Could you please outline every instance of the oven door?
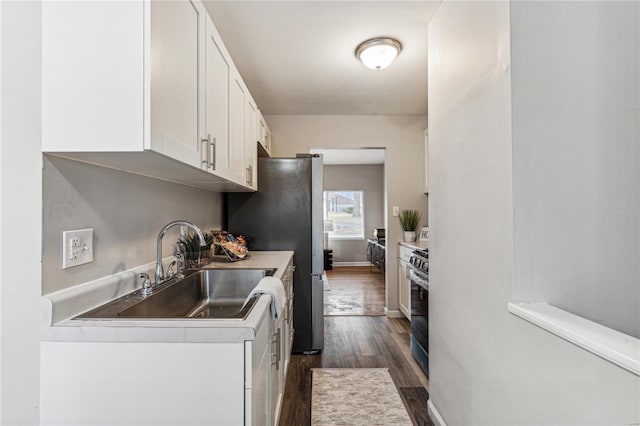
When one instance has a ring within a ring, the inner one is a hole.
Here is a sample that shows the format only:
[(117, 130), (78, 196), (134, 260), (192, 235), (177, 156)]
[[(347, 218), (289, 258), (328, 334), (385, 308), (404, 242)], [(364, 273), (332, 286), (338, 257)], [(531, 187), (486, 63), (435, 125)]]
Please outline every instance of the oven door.
[(429, 286), (426, 274), (411, 267), (409, 271), (411, 283), (411, 351), (414, 357), (424, 372), (428, 377), (428, 290)]

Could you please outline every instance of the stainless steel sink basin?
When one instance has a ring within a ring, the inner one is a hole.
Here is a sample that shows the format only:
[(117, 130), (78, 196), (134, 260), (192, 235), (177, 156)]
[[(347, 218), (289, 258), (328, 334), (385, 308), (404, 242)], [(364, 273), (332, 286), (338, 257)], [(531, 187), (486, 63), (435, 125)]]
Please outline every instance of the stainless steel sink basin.
[(243, 309), (242, 305), (247, 297), (263, 277), (273, 275), (276, 269), (201, 269), (189, 274), (183, 279), (165, 284), (149, 296), (143, 297), (139, 291), (134, 292), (80, 315), (76, 319), (118, 318), (125, 319), (169, 319), (192, 318), (217, 319), (243, 319), (247, 317), (258, 298), (252, 298)]

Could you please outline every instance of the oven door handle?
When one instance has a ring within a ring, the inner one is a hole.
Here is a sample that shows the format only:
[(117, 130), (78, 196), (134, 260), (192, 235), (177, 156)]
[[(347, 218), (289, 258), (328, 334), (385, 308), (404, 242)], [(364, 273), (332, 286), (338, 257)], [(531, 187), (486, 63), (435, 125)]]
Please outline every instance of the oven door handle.
[(429, 289), (429, 285), (428, 278), (423, 276), (412, 268), (409, 272), (411, 282), (414, 283), (419, 286), (428, 291)]

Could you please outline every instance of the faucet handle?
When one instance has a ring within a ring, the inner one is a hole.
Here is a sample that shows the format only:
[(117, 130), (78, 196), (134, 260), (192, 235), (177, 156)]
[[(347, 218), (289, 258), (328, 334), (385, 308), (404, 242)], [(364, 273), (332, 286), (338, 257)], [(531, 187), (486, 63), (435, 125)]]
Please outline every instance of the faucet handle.
[(174, 255), (176, 259), (174, 262), (176, 262), (176, 271), (177, 271), (175, 276), (180, 279), (184, 278), (184, 274), (183, 273), (185, 268), (184, 255), (180, 252), (178, 252)]
[(141, 292), (144, 297), (148, 296), (152, 291), (153, 287), (150, 279), (148, 274), (144, 273), (140, 273), (138, 276), (139, 279), (143, 279), (142, 290)]
[(177, 267), (177, 262), (178, 261), (174, 260), (168, 265), (167, 270), (167, 274), (166, 278), (168, 279), (172, 279), (176, 274), (174, 271), (174, 267), (178, 268)]

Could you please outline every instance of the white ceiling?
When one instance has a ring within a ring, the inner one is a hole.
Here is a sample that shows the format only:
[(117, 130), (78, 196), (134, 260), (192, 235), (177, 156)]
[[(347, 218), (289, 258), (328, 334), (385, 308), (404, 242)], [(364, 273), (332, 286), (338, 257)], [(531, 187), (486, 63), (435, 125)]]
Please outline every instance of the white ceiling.
[(328, 165), (355, 165), (378, 164), (385, 164), (385, 149), (372, 149), (368, 148), (360, 149), (331, 149), (313, 148), (309, 150), (311, 154), (323, 154), (323, 164)]
[[(427, 111), (427, 25), (440, 1), (203, 1), (236, 65), (255, 100), (265, 115), (295, 114), (300, 115), (373, 115), (377, 114), (424, 115)], [(391, 36), (403, 43), (403, 52), (390, 67), (381, 71), (373, 71), (364, 67), (354, 56), (355, 47), (364, 40), (379, 36)]]

